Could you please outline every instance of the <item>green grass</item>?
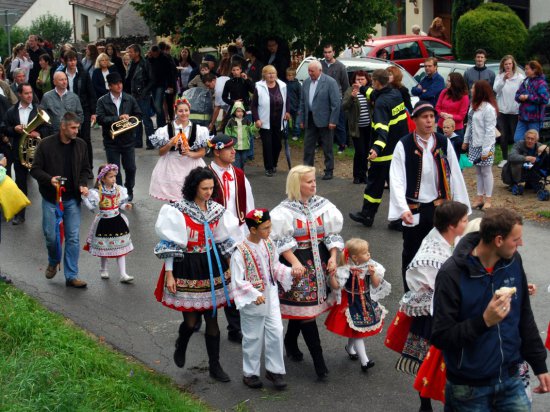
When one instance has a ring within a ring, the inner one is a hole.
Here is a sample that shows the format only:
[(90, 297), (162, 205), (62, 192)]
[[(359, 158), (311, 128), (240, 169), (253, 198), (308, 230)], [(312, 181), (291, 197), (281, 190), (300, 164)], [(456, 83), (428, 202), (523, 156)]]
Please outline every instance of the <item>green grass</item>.
[(129, 360), (76, 327), (68, 320), (43, 308), (38, 302), (11, 286), (0, 285), (0, 411), (194, 411), (207, 411), (208, 407), (177, 388), (168, 378), (152, 372), (139, 363)]
[(539, 216), (547, 219), (550, 219), (550, 210), (545, 210), (537, 212)]

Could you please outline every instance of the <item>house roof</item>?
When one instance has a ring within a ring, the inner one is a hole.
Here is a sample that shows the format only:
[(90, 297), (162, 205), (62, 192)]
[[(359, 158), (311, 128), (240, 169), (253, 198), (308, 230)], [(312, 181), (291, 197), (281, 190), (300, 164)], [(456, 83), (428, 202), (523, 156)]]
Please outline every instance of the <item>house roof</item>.
[(15, 22), (21, 18), (30, 7), (34, 4), (36, 0), (1, 0), (1, 7), (2, 11), (5, 10), (12, 10), (17, 12), (17, 17), (11, 22)]
[(125, 2), (125, 0), (72, 0), (71, 3), (83, 7), (105, 13), (107, 15), (112, 16), (116, 15)]

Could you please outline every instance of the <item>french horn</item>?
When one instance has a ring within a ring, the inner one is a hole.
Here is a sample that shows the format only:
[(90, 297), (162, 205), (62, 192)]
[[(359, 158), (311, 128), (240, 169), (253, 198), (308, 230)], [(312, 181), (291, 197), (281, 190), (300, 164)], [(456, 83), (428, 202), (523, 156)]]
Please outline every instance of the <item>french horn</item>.
[(51, 124), (49, 115), (44, 110), (38, 109), (37, 115), (35, 117), (23, 130), (23, 134), (21, 135), (19, 147), (19, 155), (20, 163), (27, 168), (31, 169), (34, 160), (36, 149), (41, 140), (41, 137), (31, 137), (30, 134), (43, 124)]

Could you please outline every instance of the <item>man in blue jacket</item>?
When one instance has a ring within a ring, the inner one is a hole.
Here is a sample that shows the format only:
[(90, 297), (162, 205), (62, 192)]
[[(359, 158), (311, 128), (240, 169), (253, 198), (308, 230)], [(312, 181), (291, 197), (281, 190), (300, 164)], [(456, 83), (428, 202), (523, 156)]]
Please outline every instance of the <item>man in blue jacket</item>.
[(428, 57), (424, 63), (424, 67), (426, 75), (417, 86), (412, 88), (411, 91), (412, 95), (417, 96), (422, 100), (428, 102), (435, 107), (441, 92), (445, 87), (445, 81), (441, 75), (437, 71), (437, 59), (434, 57)]
[[(495, 208), (487, 211), (481, 223), (479, 232), (470, 233), (461, 240), (452, 256), (441, 268), (436, 279), (434, 298), (434, 316), (431, 343), (442, 351), (447, 365), (446, 408), (453, 411), (530, 411), (530, 403), (522, 381), (519, 377), (518, 366), (525, 360), (530, 364), (540, 383), (534, 393), (545, 393), (550, 391), (550, 378), (546, 364), (546, 352), (539, 334), (530, 305), (527, 280), (517, 248), (522, 245), (522, 217), (512, 210)], [(506, 286), (508, 291), (498, 290)]]

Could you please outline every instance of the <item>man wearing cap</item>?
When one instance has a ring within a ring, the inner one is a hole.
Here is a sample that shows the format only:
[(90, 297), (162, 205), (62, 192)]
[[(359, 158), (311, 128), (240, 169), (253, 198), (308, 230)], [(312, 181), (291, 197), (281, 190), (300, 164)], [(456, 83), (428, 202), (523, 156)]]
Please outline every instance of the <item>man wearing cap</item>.
[[(107, 75), (108, 88), (110, 92), (98, 99), (96, 111), (98, 123), (102, 126), (103, 142), (108, 163), (116, 164), (121, 171), (121, 162), (124, 169), (125, 179), (124, 186), (127, 188), (129, 201), (133, 201), (133, 190), (135, 183), (135, 178), (136, 172), (134, 130), (133, 128), (119, 134), (113, 138), (111, 134), (111, 126), (116, 122), (123, 120), (128, 120), (129, 116), (134, 116), (140, 119), (142, 115), (141, 109), (136, 99), (129, 94), (123, 92), (123, 84), (121, 76), (118, 72), (114, 72)], [(117, 173), (117, 184), (122, 185), (122, 180), (121, 173)]]
[(368, 227), (372, 226), (374, 218), (381, 203), (385, 184), (387, 180), (394, 149), (399, 140), (408, 133), (407, 118), (404, 102), (400, 92), (389, 85), (389, 73), (383, 69), (378, 69), (372, 72), (372, 85), (377, 95), (372, 118), (373, 143), (369, 153), (370, 166), (368, 170), (362, 210), (358, 212), (349, 214), (351, 219)]
[[(254, 201), (251, 186), (242, 169), (236, 168), (232, 164), (235, 160), (235, 156), (236, 152), (234, 146), (235, 140), (224, 134), (218, 134), (208, 143), (213, 150), (214, 158), (208, 167), (213, 171), (220, 189), (211, 199), (222, 205), (238, 218), (243, 237), (249, 233), (245, 224), (245, 220), (246, 214), (254, 208)], [(240, 319), (238, 311), (233, 307), (224, 307), (228, 324), (228, 340), (241, 342), (242, 337), (240, 326)]]
[(402, 218), (403, 230), (402, 271), (404, 290), (409, 291), (405, 279), (406, 268), (418, 250), (424, 237), (428, 234), (433, 227), (433, 218), (435, 207), (445, 200), (454, 200), (470, 206), (467, 190), (452, 144), (445, 136), (435, 132), (435, 123), (436, 111), (431, 103), (424, 101), (419, 101), (415, 106), (411, 115), (416, 125), (416, 131), (405, 136), (398, 142), (393, 153), (393, 158), (390, 169), (390, 202), (388, 219), (392, 222)]

